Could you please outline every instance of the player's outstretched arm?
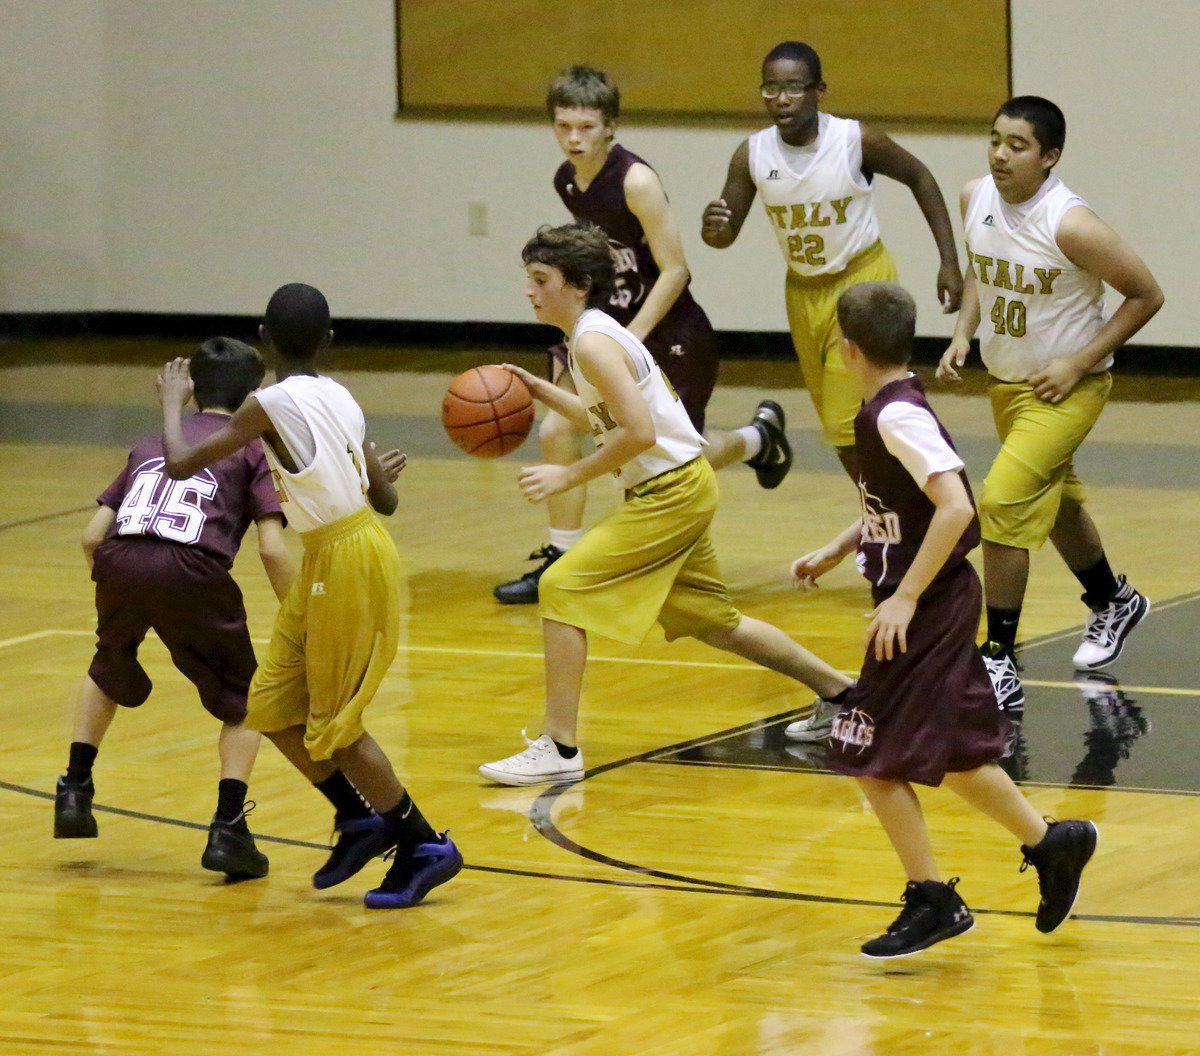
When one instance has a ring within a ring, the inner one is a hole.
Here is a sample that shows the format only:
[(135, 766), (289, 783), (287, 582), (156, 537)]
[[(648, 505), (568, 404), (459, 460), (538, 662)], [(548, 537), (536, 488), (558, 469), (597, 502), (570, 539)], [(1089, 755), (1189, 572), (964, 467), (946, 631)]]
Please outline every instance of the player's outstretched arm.
[(709, 203), (702, 216), (701, 237), (706, 244), (714, 248), (726, 248), (736, 240), (748, 214), (756, 193), (749, 166), (749, 141), (745, 140), (737, 149), (731, 158), (724, 187), (719, 198)]
[(645, 339), (667, 313), (686, 287), (690, 279), (681, 236), (671, 211), (665, 191), (657, 174), (646, 164), (633, 164), (627, 173), (624, 185), (626, 204), (642, 225), (647, 242), (660, 273), (634, 318), (626, 325), (641, 341)]
[(862, 163), (864, 171), (880, 173), (909, 187), (928, 224), (938, 249), (941, 262), (937, 277), (937, 293), (944, 312), (949, 313), (959, 310), (962, 295), (963, 279), (958, 260), (952, 225), (944, 198), (936, 181), (923, 163), (881, 131), (862, 125)]
[(256, 521), (259, 557), (277, 598), (282, 601), (286, 595), (295, 576), (295, 563), (285, 541), (283, 519), (282, 514), (269, 514)]
[(526, 385), (531, 395), (571, 421), (586, 432), (590, 428), (582, 401), (572, 392), (566, 390), (559, 385), (538, 376), (516, 365), (506, 363), (500, 365), (521, 379)]
[(841, 533), (827, 544), (795, 560), (789, 567), (794, 586), (798, 589), (807, 590), (817, 587), (817, 579), (840, 563), (848, 554), (854, 550), (861, 535), (861, 518), (851, 524)]
[(1162, 291), (1148, 267), (1117, 233), (1085, 206), (1075, 206), (1062, 218), (1057, 235), (1058, 246), (1074, 264), (1096, 276), (1124, 296), (1124, 300), (1087, 345), (1072, 354), (1053, 361), (1029, 379), (1035, 394), (1046, 402), (1057, 403), (1066, 397), (1081, 379), (1136, 334), (1157, 312), (1164, 302)]
[(612, 337), (589, 331), (577, 340), (573, 351), (576, 361), (585, 378), (595, 387), (607, 413), (617, 427), (606, 432), (603, 443), (592, 453), (569, 465), (546, 464), (521, 468), (518, 479), (522, 491), (530, 501), (537, 501), (617, 470), (628, 461), (655, 445), (656, 435), (649, 408), (630, 371), (628, 355)]
[(261, 436), (271, 425), (269, 417), (253, 395), (249, 396), (223, 427), (194, 445), (189, 445), (182, 436), (182, 411), (191, 395), (192, 388), (187, 359), (178, 358), (165, 365), (156, 382), (163, 410), (165, 467), (171, 479), (187, 479), (201, 469), (239, 450), (252, 440)]

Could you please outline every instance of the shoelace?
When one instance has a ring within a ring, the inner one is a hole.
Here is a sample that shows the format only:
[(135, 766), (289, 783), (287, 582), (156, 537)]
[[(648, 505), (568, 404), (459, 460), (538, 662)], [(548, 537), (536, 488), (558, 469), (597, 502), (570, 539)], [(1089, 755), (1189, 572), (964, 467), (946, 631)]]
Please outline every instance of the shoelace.
[(906, 888), (901, 897), (904, 907), (896, 919), (887, 929), (887, 934), (892, 934), (901, 931), (919, 911), (923, 902), (917, 897), (918, 893), (914, 890)]
[(1020, 681), (1014, 670), (1010, 668), (1010, 663), (1007, 657), (992, 658), (984, 656), (984, 662), (989, 676), (995, 685), (997, 695), (1003, 697), (1007, 695), (1020, 687)]
[(242, 812), (226, 824), (234, 825), (245, 820), (248, 815), (255, 810), (257, 805), (255, 801), (244, 801)]
[(1109, 647), (1116, 643), (1117, 632), (1115, 626), (1121, 614), (1119, 610), (1125, 604), (1121, 602), (1112, 602), (1100, 613), (1093, 612), (1085, 630), (1084, 641), (1104, 647)]

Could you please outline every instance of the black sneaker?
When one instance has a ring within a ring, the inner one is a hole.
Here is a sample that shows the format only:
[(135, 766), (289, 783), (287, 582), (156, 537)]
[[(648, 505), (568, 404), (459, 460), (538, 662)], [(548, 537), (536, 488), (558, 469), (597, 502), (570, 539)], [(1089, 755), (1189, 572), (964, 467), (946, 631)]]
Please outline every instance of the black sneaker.
[(999, 709), (1004, 712), (1017, 712), (1025, 706), (1025, 697), (1013, 651), (993, 641), (989, 641), (979, 648), (996, 697)]
[(57, 782), (54, 809), (54, 837), (59, 839), (94, 838), (98, 836), (98, 826), (92, 811), (94, 784), (91, 778), (82, 783), (72, 782), (62, 775)]
[(1042, 933), (1052, 933), (1069, 915), (1077, 898), (1082, 871), (1094, 853), (1098, 837), (1097, 827), (1091, 821), (1071, 820), (1050, 822), (1046, 835), (1036, 847), (1021, 846), (1024, 860), (1021, 866), (1022, 873), (1032, 864), (1037, 871), (1041, 897), (1036, 916), (1036, 927)]
[(874, 958), (888, 958), (909, 955), (925, 949), (939, 942), (970, 930), (974, 924), (974, 918), (955, 889), (959, 881), (957, 877), (946, 883), (933, 881), (909, 882), (902, 896), (905, 907), (884, 934), (863, 944), (861, 951), (864, 955)]
[(250, 802), (235, 820), (227, 822), (214, 818), (209, 828), (208, 839), (201, 861), (202, 868), (224, 873), (232, 880), (260, 878), (268, 874), (269, 868), (269, 859), (257, 849), (245, 819), (248, 812), (253, 809), (254, 803)]
[(530, 604), (538, 602), (538, 585), (541, 577), (550, 566), (566, 552), (551, 544), (549, 544), (530, 554), (528, 560), (542, 562), (538, 567), (516, 579), (496, 586), (493, 591), (494, 597), (503, 604)]
[(793, 454), (785, 433), (785, 417), (781, 406), (773, 400), (763, 400), (759, 404), (755, 414), (750, 423), (760, 434), (763, 440), (761, 452), (746, 463), (755, 471), (759, 485), (767, 490), (776, 488), (786, 476), (793, 464)]
[(313, 876), (313, 886), (318, 889), (325, 889), (340, 884), (357, 873), (372, 859), (383, 854), (395, 845), (395, 837), (389, 833), (387, 821), (376, 813), (365, 817), (350, 819), (336, 825), (335, 832), (339, 835), (327, 861)]

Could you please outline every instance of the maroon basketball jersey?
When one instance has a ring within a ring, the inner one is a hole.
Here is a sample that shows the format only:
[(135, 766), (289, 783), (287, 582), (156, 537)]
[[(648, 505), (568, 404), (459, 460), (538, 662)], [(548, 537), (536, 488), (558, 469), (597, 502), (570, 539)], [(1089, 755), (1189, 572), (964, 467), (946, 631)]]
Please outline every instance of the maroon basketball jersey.
[[(641, 224), (626, 204), (624, 185), (629, 168), (636, 163), (648, 164), (619, 144), (614, 144), (600, 171), (585, 191), (576, 186), (574, 165), (564, 161), (554, 176), (554, 186), (564, 204), (576, 219), (596, 224), (608, 235), (616, 266), (616, 289), (605, 311), (623, 325), (627, 325), (635, 316), (660, 274)], [(704, 315), (686, 287), (660, 322), (659, 327), (686, 315)]]
[[(922, 386), (916, 377), (909, 377), (885, 385), (859, 412), (855, 420), (856, 449), (861, 465), (859, 484), (863, 515), (862, 535), (859, 546), (859, 568), (877, 591), (885, 594), (894, 591), (909, 568), (927, 531), (935, 510), (934, 505), (902, 462), (887, 449), (878, 427), (878, 418), (885, 405), (900, 401), (925, 409), (933, 418), (945, 442), (954, 450), (950, 437), (928, 404)], [(953, 570), (980, 541), (979, 521), (976, 516), (960, 538), (935, 580)], [(962, 479), (970, 497), (972, 491), (963, 471)]]
[[(161, 434), (141, 438), (130, 452), (124, 470), (98, 498), (98, 503), (117, 511), (115, 534), (121, 537), (151, 537), (206, 551), (229, 569), (250, 523), (268, 515), (282, 512), (259, 440), (182, 481), (172, 481), (165, 471), (164, 449)], [(228, 420), (228, 416), (202, 411), (183, 420), (183, 437), (191, 445), (219, 430)]]

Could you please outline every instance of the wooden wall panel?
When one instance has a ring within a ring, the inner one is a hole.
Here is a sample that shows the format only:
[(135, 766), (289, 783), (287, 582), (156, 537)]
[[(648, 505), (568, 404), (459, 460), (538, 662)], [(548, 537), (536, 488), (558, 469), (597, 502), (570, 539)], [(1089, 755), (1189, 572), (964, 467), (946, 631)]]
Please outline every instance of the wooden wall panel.
[(568, 4), (539, 0), (396, 0), (400, 107), (403, 113), (540, 117), (545, 88), (561, 68), (585, 62), (607, 70), (621, 87), (625, 114), (688, 120), (742, 120), (761, 116), (761, 100), (756, 91), (762, 56), (781, 39), (805, 40), (818, 49), (824, 66), (828, 109), (841, 114), (893, 120), (947, 123), (988, 121), (1010, 90), (1008, 0), (808, 0), (804, 4), (762, 0), (613, 0), (603, 4)]

